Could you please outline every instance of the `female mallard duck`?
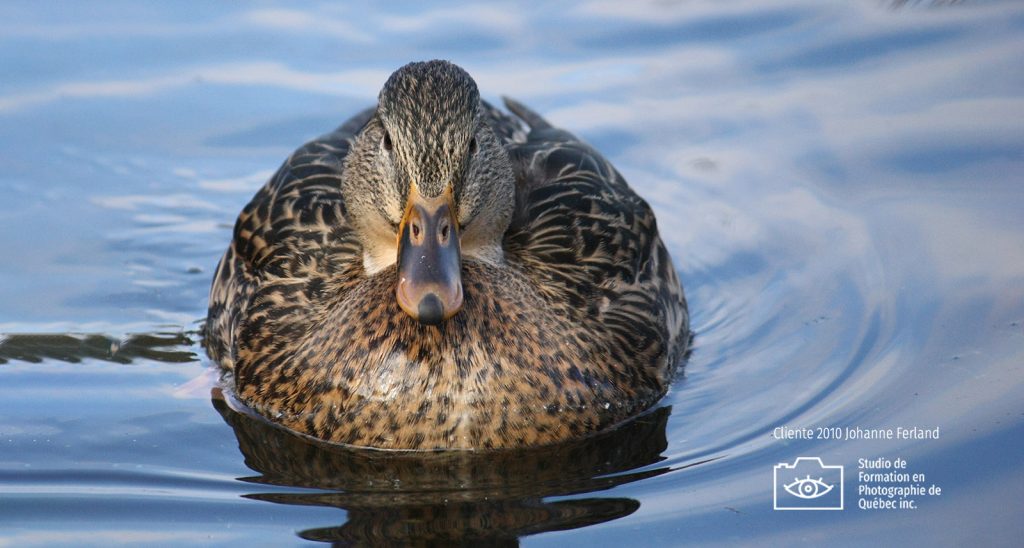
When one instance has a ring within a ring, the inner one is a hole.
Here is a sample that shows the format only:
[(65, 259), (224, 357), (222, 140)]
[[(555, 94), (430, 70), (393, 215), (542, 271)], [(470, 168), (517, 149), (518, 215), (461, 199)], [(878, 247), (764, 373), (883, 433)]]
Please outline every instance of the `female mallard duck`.
[(649, 207), (602, 156), (568, 132), (555, 128), (524, 106), (506, 99), (506, 106), (530, 127), (482, 102), (474, 80), (463, 69), (442, 60), (404, 65), (385, 82), (376, 106), (296, 151), (241, 212), (213, 282), (205, 341), (211, 357), (233, 373), (237, 397), (255, 411), (295, 431), (332, 442), (389, 449), (491, 448), (536, 445), (581, 437), (616, 424), (648, 408), (664, 394), (690, 340), (685, 297)]

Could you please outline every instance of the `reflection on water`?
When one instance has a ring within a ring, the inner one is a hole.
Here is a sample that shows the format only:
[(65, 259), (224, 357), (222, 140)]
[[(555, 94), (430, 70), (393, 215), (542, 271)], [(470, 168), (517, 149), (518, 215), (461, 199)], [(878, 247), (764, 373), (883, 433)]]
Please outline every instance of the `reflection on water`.
[(73, 334), (0, 334), (0, 364), (13, 360), (38, 363), (48, 359), (77, 363), (85, 359), (95, 359), (128, 365), (137, 358), (173, 363), (193, 362), (198, 360), (196, 353), (181, 348), (193, 344), (193, 339), (186, 333), (156, 333), (152, 334), (133, 334), (121, 340), (98, 334), (77, 335)]
[(381, 543), (423, 541), (444, 543), (513, 542), (521, 536), (548, 531), (573, 529), (620, 518), (635, 512), (641, 503), (635, 499), (611, 496), (545, 501), (549, 497), (590, 494), (666, 473), (669, 467), (651, 467), (664, 459), (661, 454), (666, 448), (665, 427), (672, 410), (663, 406), (614, 430), (583, 441), (542, 448), (488, 452), (392, 452), (339, 448), (304, 438), (273, 425), (255, 415), (233, 410), (217, 389), (212, 402), (235, 433), (247, 466), (261, 475), (241, 479), (252, 483), (326, 490), (330, 492), (283, 492), (246, 494), (248, 498), (282, 504), (337, 507), (348, 512), (343, 525), (303, 530), (298, 534), (304, 539), (374, 545)]

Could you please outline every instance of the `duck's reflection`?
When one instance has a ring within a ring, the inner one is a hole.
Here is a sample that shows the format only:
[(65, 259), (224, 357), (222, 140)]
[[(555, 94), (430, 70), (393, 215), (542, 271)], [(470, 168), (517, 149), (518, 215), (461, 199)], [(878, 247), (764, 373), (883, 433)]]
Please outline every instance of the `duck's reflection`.
[(667, 445), (665, 430), (671, 408), (665, 407), (635, 419), (612, 432), (587, 440), (537, 449), (489, 452), (400, 453), (359, 450), (326, 445), (290, 433), (231, 406), (215, 390), (214, 405), (234, 431), (248, 466), (260, 475), (241, 479), (255, 483), (321, 489), (327, 492), (280, 492), (252, 493), (249, 498), (283, 504), (329, 506), (346, 510), (348, 520), (335, 527), (308, 529), (298, 533), (304, 539), (358, 544), (405, 543), (480, 543), (515, 544), (520, 536), (547, 531), (572, 529), (613, 520), (631, 514), (639, 508), (639, 502), (631, 498), (611, 497), (574, 498), (552, 501), (548, 498), (597, 492), (667, 472), (667, 468), (636, 469), (660, 462)]
[(133, 333), (122, 339), (99, 334), (51, 333), (0, 334), (0, 364), (15, 361), (38, 363), (51, 359), (74, 363), (89, 359), (95, 359), (124, 364), (128, 364), (139, 358), (168, 363), (184, 363), (197, 361), (197, 355), (187, 347), (193, 344), (193, 333), (187, 332)]

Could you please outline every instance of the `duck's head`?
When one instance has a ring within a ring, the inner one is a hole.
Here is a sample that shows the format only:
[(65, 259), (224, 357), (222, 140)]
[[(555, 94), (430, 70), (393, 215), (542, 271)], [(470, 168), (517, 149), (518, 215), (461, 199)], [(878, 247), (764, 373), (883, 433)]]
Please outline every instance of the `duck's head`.
[(393, 73), (380, 92), (376, 112), (352, 143), (341, 182), (349, 220), (363, 246), (365, 271), (371, 276), (397, 262), (396, 299), (405, 313), (425, 324), (436, 325), (456, 314), (463, 304), (461, 262), (465, 256), (496, 264), (503, 260), (502, 237), (510, 222), (514, 199), (514, 178), (508, 155), (486, 121), (475, 82), (463, 69), (445, 61), (410, 63)]

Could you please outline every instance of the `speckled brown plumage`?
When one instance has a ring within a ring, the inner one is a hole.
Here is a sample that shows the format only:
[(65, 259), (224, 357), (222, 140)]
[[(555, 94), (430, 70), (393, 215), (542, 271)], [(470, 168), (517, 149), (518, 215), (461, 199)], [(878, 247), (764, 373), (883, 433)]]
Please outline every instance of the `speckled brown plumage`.
[[(483, 158), (457, 174), (467, 194), (486, 187), (491, 172), (511, 169), (515, 182), (507, 230), (499, 234), (502, 260), (462, 255), (463, 308), (440, 326), (423, 325), (401, 310), (395, 299), (396, 267), (393, 263), (368, 273), (367, 236), (357, 230), (352, 195), (341, 192), (343, 174), (364, 157), (347, 158), (351, 147), (382, 129), (378, 110), (370, 109), (296, 151), (239, 215), (231, 245), (221, 261), (212, 288), (205, 340), (210, 356), (232, 372), (238, 397), (259, 413), (293, 430), (333, 442), (392, 449), (486, 448), (537, 445), (581, 437), (616, 424), (648, 408), (664, 394), (689, 341), (685, 297), (648, 205), (629, 188), (620, 174), (593, 149), (512, 100), (506, 105), (530, 127), (475, 98), (472, 107)], [(427, 84), (408, 93), (428, 114), (434, 99)], [(453, 130), (442, 125), (418, 130), (421, 138), (444, 141)], [(415, 68), (421, 81), (437, 71), (461, 70), (447, 64)], [(425, 86), (426, 96), (414, 95)]]

